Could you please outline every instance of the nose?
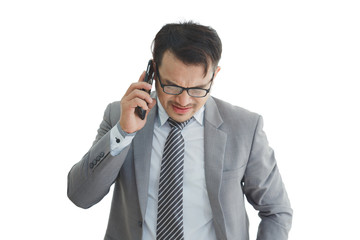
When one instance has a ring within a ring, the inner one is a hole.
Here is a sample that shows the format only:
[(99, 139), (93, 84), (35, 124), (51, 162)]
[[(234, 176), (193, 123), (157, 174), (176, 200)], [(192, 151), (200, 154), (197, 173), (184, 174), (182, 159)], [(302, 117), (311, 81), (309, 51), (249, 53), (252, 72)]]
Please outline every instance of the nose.
[(190, 97), (185, 89), (182, 93), (176, 96), (176, 100), (178, 104), (182, 106), (186, 106), (191, 103), (191, 95)]

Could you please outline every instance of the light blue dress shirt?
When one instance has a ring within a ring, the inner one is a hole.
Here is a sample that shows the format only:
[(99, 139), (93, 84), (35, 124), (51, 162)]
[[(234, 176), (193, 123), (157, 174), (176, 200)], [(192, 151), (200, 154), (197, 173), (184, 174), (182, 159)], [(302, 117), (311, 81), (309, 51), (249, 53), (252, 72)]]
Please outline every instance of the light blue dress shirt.
[[(184, 236), (185, 240), (209, 240), (216, 239), (215, 231), (213, 227), (213, 219), (205, 181), (204, 154), (204, 106), (194, 115), (194, 117), (190, 122), (182, 131), (185, 142), (184, 173), (183, 186), (183, 208)], [(143, 228), (143, 240), (156, 239), (157, 209), (158, 189), (162, 155), (166, 139), (171, 129), (167, 121), (168, 115), (158, 99), (157, 98), (158, 110), (158, 114), (155, 122), (153, 138), (148, 195), (148, 199)], [(111, 141), (111, 154), (114, 156), (120, 153), (124, 148), (130, 144), (135, 134), (129, 135), (122, 131), (119, 122), (111, 131), (110, 135)]]

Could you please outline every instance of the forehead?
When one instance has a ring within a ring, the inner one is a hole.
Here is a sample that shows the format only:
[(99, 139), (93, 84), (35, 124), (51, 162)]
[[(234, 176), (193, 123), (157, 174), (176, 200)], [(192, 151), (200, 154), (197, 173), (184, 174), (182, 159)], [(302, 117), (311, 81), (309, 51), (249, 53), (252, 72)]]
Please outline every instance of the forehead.
[(170, 83), (186, 87), (191, 86), (203, 85), (210, 81), (212, 74), (210, 68), (206, 75), (204, 75), (204, 66), (200, 65), (186, 64), (180, 60), (173, 54), (169, 51), (166, 51), (163, 56), (162, 62), (158, 69), (160, 74), (161, 80), (164, 83)]

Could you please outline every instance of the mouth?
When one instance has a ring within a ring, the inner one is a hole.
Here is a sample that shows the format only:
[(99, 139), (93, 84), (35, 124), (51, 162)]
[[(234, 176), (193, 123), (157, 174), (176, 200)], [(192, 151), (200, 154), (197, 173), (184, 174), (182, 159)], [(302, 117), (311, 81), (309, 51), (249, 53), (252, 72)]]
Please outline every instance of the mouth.
[(182, 107), (174, 105), (172, 105), (172, 107), (175, 113), (180, 114), (185, 114), (189, 112), (192, 108), (193, 107)]

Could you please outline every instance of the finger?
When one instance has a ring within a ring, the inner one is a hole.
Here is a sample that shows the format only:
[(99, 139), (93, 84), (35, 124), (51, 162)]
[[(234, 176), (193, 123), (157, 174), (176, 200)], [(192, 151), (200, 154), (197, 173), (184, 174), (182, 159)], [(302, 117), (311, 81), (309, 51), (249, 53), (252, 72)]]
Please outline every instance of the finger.
[(146, 92), (142, 90), (136, 89), (135, 89), (122, 99), (125, 101), (130, 101), (135, 98), (139, 98), (145, 101), (149, 104), (153, 102), (153, 100), (150, 95)]
[(147, 91), (151, 90), (152, 86), (149, 84), (145, 82), (135, 82), (137, 83), (132, 83), (129, 87), (124, 95), (125, 96), (126, 96), (130, 95), (133, 91), (137, 90), (141, 90), (145, 89)]
[(143, 82), (145, 78), (146, 73), (144, 70), (140, 77), (138, 81), (139, 82)]
[(125, 94), (125, 96), (127, 95), (135, 89), (140, 89), (151, 90), (151, 85), (147, 83), (144, 82), (145, 74), (146, 74), (144, 70), (139, 78), (138, 82), (134, 83), (133, 82), (127, 90)]
[(137, 107), (141, 107), (142, 109), (147, 110), (149, 109), (148, 104), (143, 99), (137, 98), (135, 98), (128, 102), (128, 104), (129, 108), (134, 109)]
[(134, 91), (128, 96), (122, 99), (122, 104), (124, 111), (128, 111), (132, 112), (137, 107), (141, 107), (145, 110), (149, 109), (149, 104), (151, 108), (152, 107), (153, 107), (155, 101), (157, 100), (153, 100), (148, 93), (145, 92), (140, 90), (135, 90), (137, 91)]
[(157, 99), (153, 98), (151, 103), (148, 103), (149, 110), (150, 109), (152, 109), (156, 104), (156, 100)]
[[(156, 100), (154, 98), (153, 101), (151, 104), (148, 104), (148, 108), (151, 110), (156, 104)], [(147, 119), (147, 117), (150, 111), (146, 111), (145, 119)]]

